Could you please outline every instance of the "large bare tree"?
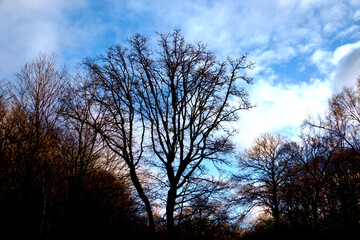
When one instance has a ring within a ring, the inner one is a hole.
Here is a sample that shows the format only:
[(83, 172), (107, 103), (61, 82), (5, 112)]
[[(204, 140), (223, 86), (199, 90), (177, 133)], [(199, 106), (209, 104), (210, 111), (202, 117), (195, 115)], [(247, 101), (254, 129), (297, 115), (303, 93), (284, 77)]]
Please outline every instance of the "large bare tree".
[(247, 94), (240, 80), (250, 84), (251, 80), (244, 72), (252, 66), (245, 54), (239, 58), (229, 58), (224, 61), (217, 60), (214, 54), (202, 43), (188, 44), (180, 32), (176, 30), (168, 35), (159, 34), (158, 46), (151, 49), (149, 39), (140, 35), (133, 36), (128, 42), (129, 48), (124, 48), (118, 45), (110, 48), (106, 54), (94, 59), (88, 59), (84, 62), (91, 80), (88, 84), (93, 85), (96, 89), (91, 95), (96, 114), (102, 114), (106, 120), (99, 124), (95, 121), (88, 121), (101, 135), (108, 146), (126, 162), (131, 179), (147, 210), (150, 228), (155, 232), (154, 220), (150, 200), (139, 176), (139, 170), (145, 170), (145, 159), (158, 174), (157, 178), (166, 185), (166, 217), (168, 237), (173, 239), (175, 235), (174, 214), (177, 200), (191, 178), (206, 161), (224, 162), (228, 153), (232, 152), (234, 146), (230, 140), (235, 131), (229, 128), (229, 124), (237, 120), (239, 111), (250, 107)]

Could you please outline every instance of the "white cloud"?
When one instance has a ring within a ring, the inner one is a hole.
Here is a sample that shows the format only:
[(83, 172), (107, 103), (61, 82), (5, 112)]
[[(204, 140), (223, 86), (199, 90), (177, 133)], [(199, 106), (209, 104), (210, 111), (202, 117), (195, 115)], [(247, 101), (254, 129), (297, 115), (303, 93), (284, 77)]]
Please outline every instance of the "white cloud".
[(33, 57), (40, 51), (56, 52), (59, 50), (58, 45), (59, 36), (57, 23), (61, 20), (61, 12), (59, 12), (59, 4), (55, 1), (33, 0), (35, 1), (17, 0), (5, 0), (0, 3), (0, 32), (1, 36), (0, 41), (1, 50), (2, 54), (0, 56), (0, 72), (6, 76), (10, 76), (18, 71), (19, 67), (25, 63), (28, 59)]
[(342, 45), (336, 48), (333, 52), (320, 49), (316, 50), (311, 57), (311, 62), (315, 64), (320, 72), (326, 75), (331, 81), (331, 89), (334, 91), (340, 91), (344, 87), (354, 87), (356, 83), (356, 79), (360, 76), (360, 41), (354, 43)]
[(280, 63), (285, 62), (297, 55), (296, 51), (293, 47), (287, 46), (279, 46), (281, 47), (275, 49), (271, 49), (264, 51), (258, 50), (252, 53), (252, 57), (254, 57), (254, 61), (255, 61), (261, 65), (275, 64), (279, 64)]
[(352, 25), (347, 28), (346, 28), (338, 33), (337, 36), (340, 38), (354, 38), (354, 36), (360, 36), (356, 33), (359, 31), (360, 27), (359, 25)]
[(356, 81), (359, 76), (360, 78), (360, 47), (356, 47), (358, 48), (353, 49), (350, 51), (340, 59), (337, 65), (336, 70), (332, 75), (333, 77), (333, 88), (335, 91), (339, 91), (344, 87), (353, 87), (355, 86), (357, 81)]
[(333, 54), (333, 57), (331, 61), (334, 65), (337, 65), (340, 61), (341, 60), (347, 55), (353, 51), (359, 48), (360, 48), (360, 41), (355, 43), (350, 44), (346, 44), (338, 47), (336, 48)]
[(321, 0), (300, 0), (300, 6), (303, 7), (307, 8), (315, 4), (317, 4), (325, 1)]
[(358, 10), (354, 13), (353, 18), (355, 21), (356, 21), (360, 20), (360, 10)]
[(242, 117), (237, 126), (240, 132), (236, 139), (239, 149), (248, 147), (252, 144), (252, 140), (261, 133), (266, 132), (285, 132), (291, 137), (295, 137), (299, 130), (301, 124), (310, 115), (316, 116), (326, 110), (327, 106), (327, 101), (331, 94), (330, 81), (328, 80), (313, 79), (308, 83), (303, 82), (296, 84), (275, 84), (272, 82), (261, 80), (254, 84), (250, 91), (250, 95), (252, 103), (258, 105), (251, 110), (246, 112), (242, 112)]
[(323, 30), (325, 34), (331, 34), (337, 31), (339, 27), (340, 27), (338, 23), (334, 22), (328, 22), (330, 23), (326, 23), (323, 27)]
[(333, 66), (332, 59), (332, 54), (330, 51), (326, 51), (321, 49), (317, 49), (313, 54), (310, 59), (312, 63), (314, 63), (317, 67), (319, 71), (319, 72), (324, 74), (328, 73), (332, 66)]
[[(79, 44), (85, 45), (90, 38), (86, 38), (91, 34), (88, 27), (82, 26), (77, 26), (67, 14), (72, 11), (87, 7), (87, 2), (83, 0), (76, 1), (66, 0), (59, 1), (55, 0), (2, 0), (0, 3), (0, 49), (1, 53), (0, 58), (0, 80), (4, 77), (12, 79), (14, 75), (27, 61), (35, 56), (40, 52), (54, 53), (60, 55), (59, 59), (63, 58), (62, 53), (70, 50), (74, 50), (72, 46), (79, 47)], [(78, 33), (83, 33), (82, 38), (77, 40)], [(95, 32), (101, 32), (101, 28), (97, 28)]]

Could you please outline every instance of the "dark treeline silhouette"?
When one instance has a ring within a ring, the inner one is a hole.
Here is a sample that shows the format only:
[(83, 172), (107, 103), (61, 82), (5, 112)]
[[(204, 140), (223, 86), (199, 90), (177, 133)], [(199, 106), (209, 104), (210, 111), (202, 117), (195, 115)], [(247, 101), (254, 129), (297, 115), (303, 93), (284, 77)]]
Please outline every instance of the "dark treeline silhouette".
[[(239, 169), (234, 176), (227, 175), (224, 167), (229, 164), (236, 150), (231, 138), (236, 131), (229, 126), (237, 120), (239, 111), (251, 108), (246, 91), (240, 82), (250, 83), (251, 79), (244, 72), (252, 66), (245, 55), (237, 59), (230, 58), (220, 62), (202, 43), (188, 44), (179, 30), (168, 34), (158, 34), (158, 46), (152, 49), (150, 40), (140, 35), (135, 35), (127, 41), (127, 47), (117, 45), (109, 48), (104, 55), (85, 59), (79, 72), (70, 73), (64, 68), (58, 67), (54, 56), (40, 54), (20, 69), (15, 82), (2, 85), (0, 100), (0, 227), (2, 234), (13, 238), (60, 239), (94, 239), (98, 238), (141, 239), (214, 239), (255, 239), (311, 237), (323, 238), (338, 237), (359, 233), (360, 209), (360, 89), (346, 89), (330, 98), (328, 114), (316, 120), (305, 120), (299, 142), (294, 142), (279, 134), (265, 133), (258, 137), (252, 146), (236, 156)], [(241, 227), (246, 213), (255, 211), (257, 215), (251, 229)], [(209, 170), (211, 163), (219, 174)]]
[(47, 239), (60, 239), (72, 237), (105, 236), (115, 233), (120, 237), (126, 237), (130, 239), (139, 233), (136, 229), (141, 229), (141, 225), (145, 225), (139, 214), (138, 208), (132, 196), (128, 180), (119, 174), (120, 169), (114, 162), (114, 156), (106, 152), (98, 138), (96, 133), (81, 123), (65, 118), (62, 112), (66, 110), (61, 102), (65, 95), (68, 81), (68, 73), (57, 69), (54, 57), (41, 54), (23, 67), (17, 75), (17, 83), (13, 85), (9, 93), (1, 96), (0, 101), (0, 192), (1, 232), (10, 238), (16, 239), (33, 237)]
[[(240, 184), (239, 190), (242, 203), (249, 208), (256, 206), (262, 210), (254, 227), (254, 231), (246, 236), (250, 239), (264, 239), (270, 237), (299, 238), (312, 237), (327, 239), (335, 239), (351, 237), (358, 235), (360, 231), (360, 154), (360, 91), (347, 88), (331, 97), (327, 113), (318, 119), (307, 119), (304, 123), (299, 141), (293, 142), (278, 134), (264, 134), (255, 140), (253, 146), (238, 156), (241, 172), (234, 177)], [(357, 83), (360, 87), (360, 78)]]

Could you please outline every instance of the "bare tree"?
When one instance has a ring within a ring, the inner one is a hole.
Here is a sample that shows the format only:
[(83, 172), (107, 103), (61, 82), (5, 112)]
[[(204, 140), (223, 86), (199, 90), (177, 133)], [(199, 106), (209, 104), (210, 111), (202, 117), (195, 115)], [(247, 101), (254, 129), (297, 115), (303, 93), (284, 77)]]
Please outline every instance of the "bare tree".
[(290, 225), (305, 226), (319, 232), (319, 222), (321, 217), (324, 213), (323, 209), (327, 207), (324, 204), (327, 193), (327, 186), (329, 183), (329, 171), (331, 164), (332, 153), (328, 143), (325, 138), (318, 133), (311, 131), (301, 135), (301, 141), (289, 150), (293, 158), (291, 167), (288, 167), (286, 185), (282, 192), (282, 197), (286, 204), (286, 211), (285, 215)]
[[(166, 203), (166, 217), (169, 238), (174, 236), (174, 211), (179, 191), (184, 187), (188, 180), (205, 160), (224, 161), (223, 154), (230, 153), (233, 147), (230, 140), (233, 132), (225, 127), (226, 123), (237, 120), (237, 112), (242, 109), (249, 109), (246, 92), (237, 85), (237, 80), (242, 79), (250, 83), (250, 78), (238, 73), (252, 66), (247, 62), (246, 55), (239, 59), (221, 62), (216, 60), (214, 55), (208, 51), (204, 45), (200, 43), (193, 45), (186, 43), (179, 31), (175, 31), (171, 34), (160, 36), (159, 43), (160, 47), (158, 59), (154, 59), (149, 56), (149, 51), (145, 45), (146, 39), (140, 36), (134, 37), (131, 42), (135, 50), (134, 54), (142, 82), (139, 93), (141, 106), (140, 111), (145, 121), (149, 123), (147, 129), (150, 133), (152, 149), (160, 163), (165, 173), (168, 189)], [(231, 106), (229, 100), (233, 97), (237, 97), (238, 104)]]
[[(330, 98), (328, 111), (323, 118), (320, 118), (319, 121), (306, 120), (305, 125), (315, 129), (323, 131), (324, 137), (328, 143), (333, 156), (330, 163), (328, 163), (331, 167), (327, 173), (328, 175), (332, 175), (333, 181), (331, 184), (333, 185), (332, 194), (336, 192), (342, 193), (340, 199), (340, 206), (342, 214), (341, 218), (348, 226), (357, 224), (358, 217), (355, 215), (356, 204), (359, 198), (359, 192), (357, 191), (359, 182), (358, 174), (354, 173), (359, 170), (360, 142), (360, 79), (359, 77), (357, 89), (345, 88), (339, 93), (335, 94)], [(335, 208), (339, 208), (337, 205)]]
[[(80, 199), (82, 194), (85, 190), (86, 184), (85, 180), (94, 174), (106, 169), (105, 173), (112, 173), (111, 169), (107, 169), (112, 163), (112, 161), (108, 162), (112, 157), (107, 154), (98, 132), (86, 122), (92, 121), (99, 122), (103, 121), (101, 114), (94, 116), (91, 108), (92, 104), (86, 94), (93, 92), (84, 83), (83, 79), (76, 75), (76, 86), (68, 86), (66, 94), (62, 100), (63, 107), (61, 113), (63, 131), (60, 147), (64, 159), (62, 168), (66, 177), (64, 180), (66, 183), (66, 201), (63, 219), (63, 227), (62, 231), (70, 233), (75, 232), (76, 224), (73, 223), (78, 220), (71, 218), (77, 210)], [(101, 164), (102, 161), (106, 164)]]
[(344, 147), (352, 149), (354, 151), (360, 156), (359, 140), (360, 132), (360, 77), (358, 80), (358, 89), (345, 88), (339, 93), (332, 96), (329, 100), (329, 108), (324, 118), (321, 119), (317, 122), (310, 120), (305, 120), (305, 125), (321, 129), (327, 133), (331, 138), (335, 140), (332, 144), (338, 144), (339, 149)]
[(149, 49), (149, 40), (141, 35), (136, 35), (129, 40), (130, 50), (117, 46), (110, 48), (107, 54), (97, 59), (87, 59), (84, 64), (88, 69), (92, 79), (91, 83), (99, 89), (92, 96), (102, 114), (106, 115), (106, 123), (100, 125), (93, 122), (88, 123), (99, 131), (107, 145), (126, 162), (133, 183), (147, 210), (150, 227), (154, 229), (154, 224), (150, 201), (143, 188), (139, 179), (138, 173), (140, 165), (144, 168), (144, 152), (148, 156), (152, 154), (152, 158), (147, 158), (158, 171), (160, 180), (166, 184), (167, 194), (166, 201), (166, 218), (169, 239), (174, 237), (174, 213), (179, 195), (195, 172), (202, 166), (205, 161), (225, 162), (227, 154), (232, 152), (233, 146), (230, 139), (234, 132), (228, 128), (228, 124), (238, 119), (238, 111), (250, 108), (246, 92), (240, 84), (239, 79), (249, 84), (252, 80), (243, 73), (253, 65), (248, 62), (246, 55), (238, 59), (229, 58), (225, 61), (218, 61), (213, 53), (207, 50), (206, 46), (200, 43), (190, 44), (186, 43), (179, 30), (166, 35), (159, 34), (158, 49)]
[(273, 134), (265, 133), (256, 139), (254, 144), (242, 154), (240, 154), (238, 158), (240, 169), (240, 173), (236, 176), (240, 181), (244, 183), (240, 192), (246, 202), (251, 204), (251, 207), (258, 206), (268, 209), (275, 222), (275, 226), (279, 226), (281, 209), (281, 199), (280, 197), (281, 191), (286, 182), (286, 175), (290, 162), (285, 150), (286, 140), (278, 134)]
[(136, 109), (138, 105), (136, 98), (137, 93), (136, 89), (139, 80), (136, 76), (134, 66), (134, 60), (130, 55), (128, 50), (117, 45), (108, 49), (107, 54), (94, 59), (87, 58), (83, 64), (88, 72), (86, 77), (88, 78), (72, 98), (79, 96), (83, 99), (83, 107), (87, 109), (86, 117), (78, 114), (77, 115), (76, 104), (69, 106), (70, 112), (68, 112), (68, 116), (85, 123), (96, 131), (102, 138), (107, 147), (123, 161), (125, 162), (128, 169), (129, 176), (139, 196), (145, 207), (148, 217), (150, 232), (155, 235), (155, 224), (151, 204), (141, 181), (140, 164), (143, 155), (144, 147), (144, 140), (145, 128), (143, 119), (136, 114)]
[[(17, 81), (11, 93), (14, 122), (17, 126), (18, 134), (19, 144), (21, 144), (23, 153), (19, 158), (24, 158), (23, 166), (24, 170), (21, 191), (21, 197), (25, 207), (33, 194), (29, 188), (35, 185), (34, 181), (42, 186), (42, 196), (43, 201), (42, 210), (42, 219), (40, 229), (40, 234), (42, 234), (47, 216), (47, 208), (51, 191), (51, 176), (48, 171), (52, 164), (51, 159), (55, 156), (49, 153), (56, 147), (58, 139), (57, 136), (59, 112), (61, 108), (60, 100), (63, 94), (68, 75), (66, 70), (58, 68), (56, 64), (56, 60), (54, 55), (40, 54), (24, 66), (17, 74)], [(24, 211), (32, 211), (31, 207), (27, 206)]]

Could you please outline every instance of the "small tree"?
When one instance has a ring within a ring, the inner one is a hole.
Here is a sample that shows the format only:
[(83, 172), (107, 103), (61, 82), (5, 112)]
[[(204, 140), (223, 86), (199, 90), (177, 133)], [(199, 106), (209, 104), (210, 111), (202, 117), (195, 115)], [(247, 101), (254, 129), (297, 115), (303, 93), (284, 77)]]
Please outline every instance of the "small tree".
[(278, 134), (265, 133), (256, 139), (254, 145), (238, 156), (238, 160), (241, 172), (235, 177), (244, 184), (240, 191), (245, 203), (251, 204), (251, 207), (258, 206), (266, 209), (270, 209), (270, 213), (275, 222), (275, 226), (278, 226), (280, 222), (281, 204), (280, 194), (286, 182), (286, 174), (290, 163), (285, 146), (286, 140)]
[[(66, 71), (60, 70), (56, 65), (55, 57), (44, 54), (40, 54), (24, 66), (20, 70), (17, 74), (17, 80), (10, 90), (10, 98), (8, 110), (5, 118), (3, 131), (4, 135), (2, 140), (5, 156), (1, 157), (4, 175), (8, 177), (3, 183), (4, 195), (7, 201), (9, 208), (14, 207), (18, 209), (12, 213), (11, 218), (18, 217), (19, 225), (30, 232), (44, 234), (47, 223), (48, 215), (48, 209), (53, 198), (53, 174), (54, 161), (58, 156), (57, 148), (59, 143), (58, 115), (61, 105), (59, 100), (64, 90), (64, 86), (68, 76)], [(10, 222), (9, 227), (14, 227)]]

